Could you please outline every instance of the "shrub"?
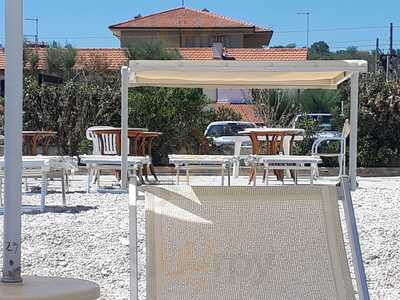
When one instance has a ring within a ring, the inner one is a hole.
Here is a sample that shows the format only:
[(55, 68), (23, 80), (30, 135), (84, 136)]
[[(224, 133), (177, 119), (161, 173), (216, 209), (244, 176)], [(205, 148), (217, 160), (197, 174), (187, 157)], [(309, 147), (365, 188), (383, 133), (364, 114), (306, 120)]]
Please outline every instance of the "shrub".
[(162, 42), (156, 41), (152, 41), (148, 42), (145, 42), (130, 46), (128, 49), (128, 56), (130, 60), (178, 60), (182, 58), (179, 51), (176, 49), (170, 49), (166, 48)]
[(253, 90), (253, 96), (256, 106), (256, 112), (262, 119), (264, 124), (268, 127), (287, 127), (301, 108), (298, 102), (294, 97), (290, 97), (286, 91), (278, 90)]
[(168, 154), (181, 152), (190, 153), (199, 153), (199, 145), (202, 141), (203, 133), (209, 123), (218, 120), (225, 120), (229, 118), (234, 120), (241, 119), (241, 116), (229, 109), (223, 108), (215, 110), (208, 107), (209, 99), (203, 95), (201, 90), (197, 89), (163, 88), (137, 88), (129, 92), (129, 125), (132, 127), (144, 127), (150, 130), (163, 132), (163, 135), (155, 141), (153, 148), (153, 159), (156, 164), (166, 164), (168, 161)]
[(110, 125), (119, 126), (120, 122), (120, 84), (119, 77), (115, 75), (114, 79), (107, 82), (79, 82), (69, 81), (62, 85), (45, 85), (39, 86), (38, 82), (32, 77), (25, 77), (24, 118), (24, 129), (29, 130), (53, 130), (58, 132), (57, 139), (57, 143), (60, 147), (59, 152), (62, 154), (74, 155), (78, 154), (81, 143), (85, 140), (85, 130), (89, 127), (95, 125)]
[(360, 83), (360, 103), (359, 126), (359, 163), (363, 166), (400, 166), (400, 81), (392, 81), (386, 82), (383, 76), (370, 74), (362, 76)]
[(59, 44), (55, 42), (48, 48), (47, 53), (47, 71), (52, 75), (58, 76), (67, 80), (72, 78), (74, 75), (74, 67), (76, 63), (77, 57), (77, 50), (73, 48), (71, 44), (67, 44), (63, 47)]

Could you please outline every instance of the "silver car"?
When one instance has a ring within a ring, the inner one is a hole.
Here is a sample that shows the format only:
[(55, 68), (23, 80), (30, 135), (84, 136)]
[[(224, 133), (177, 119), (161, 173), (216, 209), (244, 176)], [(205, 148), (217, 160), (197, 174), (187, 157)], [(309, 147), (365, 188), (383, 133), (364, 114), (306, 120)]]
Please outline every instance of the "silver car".
[[(219, 121), (210, 123), (204, 133), (204, 136), (212, 140), (215, 145), (225, 154), (233, 154), (234, 145), (239, 135), (238, 132), (245, 130), (247, 128), (253, 128), (258, 127), (253, 123), (249, 122), (237, 121)], [(250, 138), (246, 136), (241, 136), (242, 144), (242, 148), (251, 149), (251, 142)]]

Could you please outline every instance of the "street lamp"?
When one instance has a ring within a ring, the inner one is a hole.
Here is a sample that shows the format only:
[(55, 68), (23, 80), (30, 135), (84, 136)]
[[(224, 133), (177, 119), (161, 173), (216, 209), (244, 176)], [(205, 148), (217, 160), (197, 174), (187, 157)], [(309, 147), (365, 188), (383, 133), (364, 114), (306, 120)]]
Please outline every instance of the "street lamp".
[(307, 50), (309, 46), (309, 33), (310, 27), (309, 29), (310, 21), (309, 23), (310, 19), (310, 12), (298, 12), (297, 15), (306, 15), (307, 19), (307, 29), (306, 46)]

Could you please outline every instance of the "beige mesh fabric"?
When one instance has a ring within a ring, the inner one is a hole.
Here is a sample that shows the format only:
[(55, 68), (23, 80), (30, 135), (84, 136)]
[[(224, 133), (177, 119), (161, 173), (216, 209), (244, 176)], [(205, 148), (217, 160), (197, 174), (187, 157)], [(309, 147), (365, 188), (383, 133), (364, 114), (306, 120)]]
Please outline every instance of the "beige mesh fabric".
[(355, 299), (346, 257), (338, 210), (336, 188), (325, 186), (241, 187), (152, 186), (146, 188), (147, 282), (147, 295), (150, 300), (200, 300), (316, 299)]
[(209, 86), (252, 87), (262, 87), (285, 88), (290, 87), (307, 88), (311, 87), (318, 88), (335, 89), (338, 83), (346, 77), (346, 73), (338, 71), (330, 72), (323, 71), (307, 72), (264, 72), (258, 71), (224, 72), (224, 69), (216, 69), (213, 71), (190, 71), (162, 70), (138, 71), (133, 74), (131, 80), (136, 84), (144, 86), (185, 86), (192, 87)]

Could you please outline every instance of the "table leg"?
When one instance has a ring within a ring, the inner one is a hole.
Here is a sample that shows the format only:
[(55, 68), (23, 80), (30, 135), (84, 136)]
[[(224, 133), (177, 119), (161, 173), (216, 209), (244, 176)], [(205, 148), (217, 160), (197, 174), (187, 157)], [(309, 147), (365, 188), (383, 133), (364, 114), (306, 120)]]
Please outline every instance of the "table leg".
[(143, 165), (141, 165), (143, 164), (139, 165), (138, 169), (138, 173), (141, 184), (144, 185), (145, 181), (144, 183), (143, 176)]
[(39, 137), (32, 137), (31, 142), (31, 155), (33, 155), (33, 156), (37, 155), (37, 146)]
[(313, 168), (311, 165), (310, 170), (310, 184), (313, 185), (314, 183)]
[(177, 165), (176, 166), (176, 184), (179, 185), (180, 183), (180, 168), (179, 164)]
[(149, 169), (150, 167), (150, 172), (153, 176), (154, 178), (157, 182), (159, 181), (155, 171), (154, 165), (151, 163), (150, 162)]
[(225, 170), (225, 164), (222, 164), (221, 167), (221, 186), (224, 186), (225, 176), (224, 172)]
[(66, 206), (66, 202), (65, 187), (65, 180), (64, 182), (65, 176), (65, 172), (63, 168), (61, 171), (61, 179), (62, 195), (62, 203), (64, 207)]
[(28, 182), (28, 178), (26, 177), (24, 178), (25, 188), (25, 192), (29, 192)]
[[(249, 134), (252, 144), (252, 153), (253, 155), (257, 155), (260, 154), (261, 147), (261, 143), (258, 139), (256, 134), (252, 133)], [(256, 163), (253, 163), (253, 164), (250, 170), (249, 179), (249, 184), (251, 184), (251, 182), (256, 180)], [(268, 137), (267, 138), (268, 140)]]
[(231, 176), (230, 171), (231, 167), (231, 163), (228, 163), (227, 167), (228, 166), (227, 172), (228, 174), (227, 173), (228, 177), (228, 186), (231, 186), (231, 177), (230, 179)]
[(3, 199), (3, 177), (0, 177), (0, 206), (2, 207), (4, 206)]
[[(150, 137), (147, 145), (147, 156), (148, 154), (151, 158), (152, 146), (152, 142), (155, 137)], [(155, 169), (151, 161), (150, 166), (150, 172), (153, 176), (154, 178), (157, 182), (159, 181), (156, 174)]]
[(92, 176), (92, 166), (89, 164), (87, 164), (88, 172), (87, 187), (87, 193), (90, 193), (91, 184)]
[(186, 179), (187, 185), (190, 185), (190, 181), (189, 168), (187, 164), (186, 167)]
[(234, 178), (238, 178), (239, 177), (240, 167), (240, 161), (239, 156), (240, 158), (240, 153), (242, 142), (241, 140), (235, 140), (234, 149), (234, 154), (239, 160), (239, 162), (234, 164), (233, 167), (233, 174)]
[(254, 171), (253, 184), (254, 188), (256, 186), (257, 172), (256, 167), (257, 169), (257, 162), (255, 161), (253, 162), (254, 166)]
[(41, 203), (40, 208), (41, 212), (44, 212), (45, 210), (45, 198), (47, 194), (47, 191), (48, 179), (46, 174), (44, 174), (43, 176), (42, 174), (41, 191)]

